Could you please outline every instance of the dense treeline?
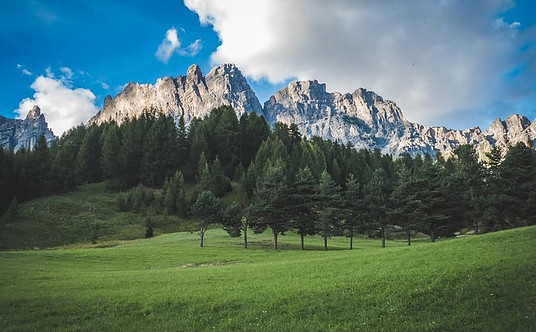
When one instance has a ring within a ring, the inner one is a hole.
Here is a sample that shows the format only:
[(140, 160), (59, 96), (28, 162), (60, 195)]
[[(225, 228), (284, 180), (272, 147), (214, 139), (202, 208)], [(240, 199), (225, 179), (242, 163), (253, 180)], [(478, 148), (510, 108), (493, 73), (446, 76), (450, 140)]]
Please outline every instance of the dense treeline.
[[(151, 208), (155, 213), (197, 217), (202, 247), (204, 234), (211, 224), (218, 223), (232, 236), (243, 236), (247, 247), (247, 231), (262, 232), (270, 228), (276, 249), (278, 236), (288, 231), (294, 231), (301, 235), (301, 248), (307, 235), (321, 235), (327, 250), (329, 237), (336, 235), (348, 235), (352, 249), (354, 233), (363, 233), (381, 238), (384, 247), (388, 231), (395, 229), (404, 231), (409, 245), (412, 235), (418, 232), (429, 235), (433, 242), (438, 237), (449, 237), (462, 230), (473, 229), (475, 234), (502, 229), (534, 224), (536, 216), (536, 151), (520, 143), (503, 152), (493, 148), (480, 163), (472, 146), (459, 146), (447, 160), (441, 157), (403, 155), (396, 159), (379, 151), (357, 150), (350, 146), (316, 138), (308, 139), (301, 136), (295, 125), (276, 124), (272, 131), (264, 119), (254, 113), (245, 114), (239, 120), (231, 107), (219, 107), (203, 119), (194, 119), (187, 129), (182, 118), (177, 121), (167, 116), (153, 116), (151, 110), (139, 118), (126, 121), (119, 126), (115, 123), (75, 127), (48, 146), (42, 137), (32, 151), (21, 149), (16, 153), (0, 149), (0, 213), (15, 209), (17, 203), (45, 195), (69, 191), (81, 184), (106, 181), (112, 190), (128, 190), (118, 201), (118, 210), (140, 212)], [(233, 189), (232, 182), (241, 195), (237, 202), (222, 207), (221, 198)], [(147, 221), (147, 234), (152, 234), (152, 225)], [(194, 190), (187, 193), (186, 186), (193, 186)]]

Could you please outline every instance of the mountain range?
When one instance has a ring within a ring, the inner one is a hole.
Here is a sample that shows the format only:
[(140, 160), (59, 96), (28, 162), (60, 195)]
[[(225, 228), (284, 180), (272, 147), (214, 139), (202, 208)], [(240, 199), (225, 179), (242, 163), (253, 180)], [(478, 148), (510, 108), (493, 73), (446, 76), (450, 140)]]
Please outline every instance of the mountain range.
[[(478, 127), (461, 130), (448, 129), (444, 127), (422, 125), (411, 122), (405, 118), (400, 108), (392, 101), (384, 99), (376, 93), (360, 88), (351, 93), (327, 92), (326, 85), (315, 81), (293, 81), (286, 87), (276, 92), (262, 106), (248, 82), (239, 69), (234, 64), (223, 64), (215, 67), (204, 77), (198, 65), (190, 65), (185, 76), (159, 78), (155, 84), (140, 84), (131, 82), (116, 97), (106, 96), (102, 110), (89, 120), (89, 124), (99, 124), (109, 121), (120, 123), (129, 118), (134, 118), (145, 112), (170, 115), (176, 119), (183, 116), (187, 126), (193, 118), (203, 118), (214, 108), (224, 105), (228, 105), (234, 108), (238, 116), (253, 111), (264, 116), (270, 125), (279, 122), (297, 125), (301, 133), (309, 137), (318, 136), (345, 144), (350, 142), (357, 148), (377, 149), (395, 156), (407, 152), (413, 155), (425, 153), (448, 153), (461, 144), (473, 144), (481, 154), (495, 146), (503, 149), (518, 142), (533, 143), (536, 139), (536, 123), (521, 115), (513, 115), (503, 120), (497, 118), (484, 132)], [(1, 144), (4, 145), (4, 132), (0, 130)]]

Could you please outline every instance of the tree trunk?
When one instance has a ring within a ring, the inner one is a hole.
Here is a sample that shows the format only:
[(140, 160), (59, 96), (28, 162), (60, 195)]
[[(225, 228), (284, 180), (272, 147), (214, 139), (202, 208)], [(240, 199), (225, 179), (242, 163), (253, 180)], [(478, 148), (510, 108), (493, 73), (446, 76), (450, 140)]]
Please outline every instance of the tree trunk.
[(328, 250), (327, 241), (327, 236), (324, 236), (324, 250), (326, 251)]
[(411, 246), (411, 232), (409, 228), (407, 228), (406, 231), (407, 236), (407, 240), (408, 246)]
[(278, 248), (278, 239), (277, 241), (278, 236), (278, 232), (274, 229), (273, 228), (273, 233), (274, 239), (273, 237), (274, 243), (274, 249), (277, 250)]
[(383, 226), (380, 229), (381, 233), (382, 243), (382, 248), (385, 248), (385, 230)]
[(478, 235), (479, 233), (478, 220), (475, 219), (474, 222), (474, 235)]
[(204, 247), (204, 238), (205, 230), (203, 229), (201, 229), (200, 234), (200, 247)]
[(435, 234), (434, 227), (432, 224), (430, 228), (431, 232), (431, 242), (435, 242), (436, 239)]
[(244, 245), (246, 250), (248, 248), (248, 244), (247, 233), (248, 228), (247, 224), (245, 224), (244, 231)]
[(304, 235), (302, 234), (300, 234), (301, 240), (301, 250), (304, 250)]
[(353, 248), (353, 235), (354, 231), (352, 226), (350, 229), (350, 250), (354, 249)]

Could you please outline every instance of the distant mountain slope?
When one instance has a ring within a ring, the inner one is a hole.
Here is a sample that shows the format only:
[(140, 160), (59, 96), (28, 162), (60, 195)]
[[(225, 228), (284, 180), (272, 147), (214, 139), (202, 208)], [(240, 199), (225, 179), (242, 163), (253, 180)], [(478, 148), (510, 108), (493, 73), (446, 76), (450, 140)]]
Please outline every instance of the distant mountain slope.
[(413, 154), (424, 153), (448, 153), (461, 144), (473, 144), (481, 151), (489, 150), (493, 145), (504, 149), (510, 144), (533, 141), (536, 137), (536, 125), (531, 123), (527, 118), (519, 115), (512, 115), (504, 121), (497, 119), (484, 133), (477, 127), (464, 130), (454, 130), (443, 127), (433, 127), (410, 122), (404, 118), (401, 110), (394, 102), (384, 99), (375, 93), (361, 88), (351, 93), (327, 92), (325, 84), (321, 84), (316, 81), (295, 81), (274, 94), (264, 105), (264, 110), (269, 122), (295, 123), (303, 134), (310, 136), (317, 136), (346, 143), (350, 142), (358, 148), (379, 149), (386, 153), (397, 155), (406, 152)]
[(39, 108), (36, 104), (28, 113), (25, 119), (11, 119), (0, 116), (0, 145), (5, 149), (12, 149), (16, 151), (22, 148), (30, 149), (34, 147), (37, 141), (42, 134), (44, 134), (47, 141), (49, 142), (55, 139), (53, 132), (49, 129), (44, 116)]

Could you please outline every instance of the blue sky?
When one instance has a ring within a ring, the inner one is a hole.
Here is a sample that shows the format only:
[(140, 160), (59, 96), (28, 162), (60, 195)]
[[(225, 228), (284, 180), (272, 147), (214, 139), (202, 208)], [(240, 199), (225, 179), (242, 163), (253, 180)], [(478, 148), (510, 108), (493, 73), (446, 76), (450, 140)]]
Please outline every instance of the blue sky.
[[(87, 118), (99, 109), (106, 94), (115, 96), (127, 82), (154, 83), (158, 77), (184, 75), (189, 65), (196, 62), (206, 74), (214, 64), (233, 61), (246, 74), (261, 103), (291, 79), (316, 79), (327, 83), (328, 91), (350, 92), (359, 87), (370, 89), (399, 104), (409, 120), (432, 125), (443, 125), (460, 129), (474, 125), (486, 126), (497, 116), (503, 117), (516, 112), (524, 113), (532, 121), (536, 116), (536, 6), (533, 1), (490, 0), (465, 2), (449, 0), (427, 2), (409, 1), (401, 5), (396, 1), (384, 1), (379, 4), (366, 4), (348, 0), (327, 1), (239, 0), (160, 0), (103, 1), (99, 0), (20, 0), (0, 2), (0, 61), (1, 88), (0, 93), (0, 116), (11, 117), (25, 114), (29, 105), (38, 101), (56, 133)], [(168, 54), (156, 52), (163, 42), (168, 44)], [(169, 32), (176, 41), (164, 41)]]

